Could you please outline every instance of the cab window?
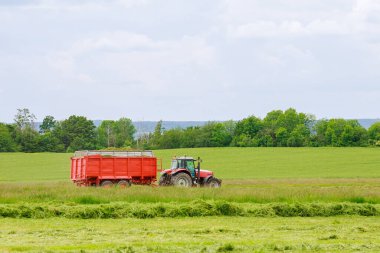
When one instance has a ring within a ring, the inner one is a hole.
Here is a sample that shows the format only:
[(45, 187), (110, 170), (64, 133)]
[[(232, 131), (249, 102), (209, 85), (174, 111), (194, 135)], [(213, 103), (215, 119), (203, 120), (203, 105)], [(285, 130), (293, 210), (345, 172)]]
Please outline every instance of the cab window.
[(177, 169), (178, 167), (178, 161), (176, 160), (172, 160), (171, 169)]

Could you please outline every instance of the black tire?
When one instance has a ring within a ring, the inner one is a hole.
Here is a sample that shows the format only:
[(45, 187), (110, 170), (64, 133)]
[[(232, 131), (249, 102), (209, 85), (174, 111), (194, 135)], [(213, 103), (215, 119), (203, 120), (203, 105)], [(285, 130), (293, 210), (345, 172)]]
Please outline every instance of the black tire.
[(131, 181), (129, 180), (120, 180), (117, 184), (118, 187), (121, 188), (127, 188), (131, 186)]
[(107, 180), (105, 182), (104, 180), (101, 184), (101, 187), (108, 188), (109, 188), (113, 187), (113, 182), (108, 180)]
[(180, 173), (172, 177), (172, 181), (171, 179), (172, 185), (173, 185), (177, 187), (191, 187), (192, 185), (192, 180), (190, 176), (188, 174), (184, 173)]
[(167, 179), (167, 175), (165, 174), (163, 175), (161, 175), (161, 176), (158, 183), (160, 187), (161, 186), (167, 186), (168, 184)]
[(206, 187), (213, 188), (220, 188), (221, 186), (221, 181), (219, 179), (215, 178), (213, 178), (213, 177), (209, 179), (206, 184)]

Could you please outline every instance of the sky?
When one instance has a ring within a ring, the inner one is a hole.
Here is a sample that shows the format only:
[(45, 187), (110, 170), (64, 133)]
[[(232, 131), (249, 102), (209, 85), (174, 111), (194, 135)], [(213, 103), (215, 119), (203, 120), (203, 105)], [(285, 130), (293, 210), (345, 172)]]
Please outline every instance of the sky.
[(92, 119), (116, 119), (127, 116), (133, 120), (237, 120), (252, 115), (263, 117), (271, 110), (294, 108), (302, 112), (314, 114), (318, 118), (380, 118), (380, 0), (307, 0), (134, 0), (0, 0), (0, 122), (12, 122), (18, 108), (27, 108), (41, 121), (47, 114), (61, 120), (73, 115), (82, 115)]

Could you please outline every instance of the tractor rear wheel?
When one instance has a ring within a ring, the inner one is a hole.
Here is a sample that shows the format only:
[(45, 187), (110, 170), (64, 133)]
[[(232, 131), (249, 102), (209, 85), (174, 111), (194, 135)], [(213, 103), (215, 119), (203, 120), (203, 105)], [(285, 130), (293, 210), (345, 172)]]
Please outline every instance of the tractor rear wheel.
[(181, 187), (191, 187), (192, 185), (192, 180), (190, 176), (188, 174), (184, 173), (180, 173), (172, 177), (172, 183), (174, 186)]
[(101, 183), (101, 186), (105, 188), (109, 188), (113, 187), (113, 182), (108, 180), (104, 181)]
[(219, 188), (221, 187), (221, 183), (220, 180), (219, 180), (216, 178), (211, 178), (207, 181), (206, 185), (207, 187), (214, 188)]
[(120, 180), (117, 184), (118, 187), (121, 188), (126, 188), (131, 186), (131, 184), (130, 180)]

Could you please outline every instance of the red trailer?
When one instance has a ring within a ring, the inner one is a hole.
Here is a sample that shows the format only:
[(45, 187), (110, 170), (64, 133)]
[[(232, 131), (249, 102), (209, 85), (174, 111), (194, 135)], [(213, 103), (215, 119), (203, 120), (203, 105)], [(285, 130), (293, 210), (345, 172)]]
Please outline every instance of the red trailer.
[(110, 187), (114, 185), (118, 185), (122, 187), (130, 186), (132, 183), (137, 184), (151, 184), (156, 181), (157, 175), (158, 161), (161, 166), (161, 160), (159, 160), (153, 155), (152, 151), (77, 151), (71, 159), (71, 180), (79, 186), (99, 186)]

